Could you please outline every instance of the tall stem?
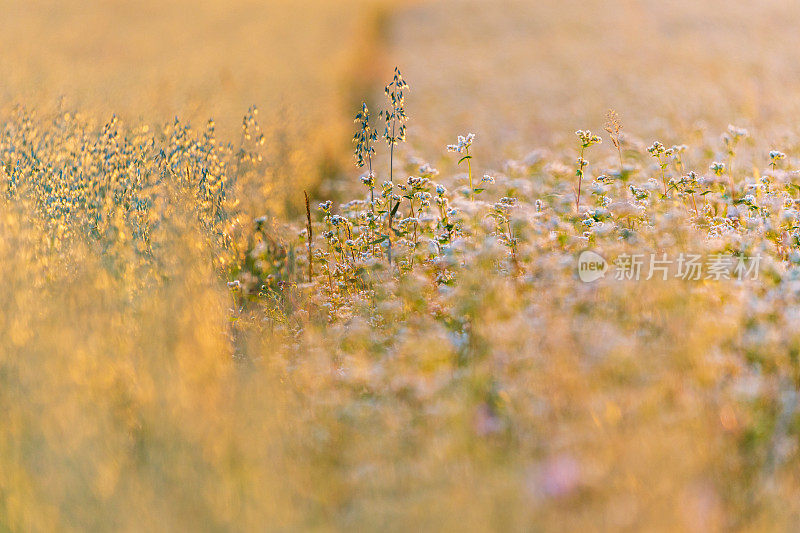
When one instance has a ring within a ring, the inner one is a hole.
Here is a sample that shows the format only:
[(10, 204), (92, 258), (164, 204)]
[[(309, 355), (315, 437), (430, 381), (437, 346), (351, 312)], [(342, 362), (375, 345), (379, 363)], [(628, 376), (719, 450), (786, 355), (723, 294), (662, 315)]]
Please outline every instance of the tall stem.
[(471, 162), (471, 158), (469, 152), (469, 147), (467, 147), (466, 152), (468, 167), (468, 175), (471, 201), (475, 202), (474, 201), (474, 192), (472, 175)]
[(390, 160), (389, 165), (390, 177), (390, 181), (393, 185), (393, 152), (395, 140), (395, 129), (396, 119), (393, 119), (392, 126), (392, 133), (390, 143)]
[(579, 165), (578, 176), (578, 182), (576, 194), (576, 213), (580, 214), (579, 213), (580, 200), (582, 179), (583, 177), (584, 160), (584, 156), (585, 146), (582, 146), (581, 148), (579, 160), (578, 165)]
[[(393, 197), (392, 199), (393, 191), (389, 198), (389, 203), (388, 207), (389, 211), (389, 217), (388, 222), (389, 226), (388, 237), (388, 248), (387, 253), (389, 264), (392, 265), (392, 240), (391, 235), (392, 231), (393, 205), (392, 207)], [(390, 182), (393, 186), (393, 154), (395, 138), (395, 130), (396, 118), (393, 118), (392, 123), (392, 133), (390, 141), (390, 159), (389, 166)]]
[(369, 170), (370, 190), (370, 201), (371, 211), (374, 219), (375, 210), (374, 205), (374, 179), (372, 165), (372, 159), (369, 145), (369, 141), (367, 141), (367, 149)]
[[(623, 161), (621, 152), (621, 148), (618, 137), (612, 139), (616, 148), (618, 152), (619, 164), (619, 169), (620, 179), (623, 175)], [(628, 188), (624, 182), (623, 185), (626, 200), (629, 196)]]
[(309, 282), (313, 282), (313, 259), (312, 248), (313, 234), (311, 220), (309, 200), (308, 196), (306, 191), (304, 191), (306, 212), (307, 220), (308, 254), (308, 272)]

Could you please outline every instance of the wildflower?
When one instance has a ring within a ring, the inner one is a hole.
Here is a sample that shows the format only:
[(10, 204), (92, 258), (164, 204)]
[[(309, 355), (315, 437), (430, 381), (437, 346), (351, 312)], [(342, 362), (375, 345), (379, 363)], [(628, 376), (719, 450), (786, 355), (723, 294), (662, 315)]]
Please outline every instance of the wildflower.
[(419, 172), (422, 176), (430, 178), (439, 174), (439, 171), (431, 166), (428, 162), (419, 167)]
[(466, 161), (468, 169), (468, 177), (471, 201), (474, 201), (474, 193), (479, 191), (473, 188), (473, 180), (471, 162), (472, 157), (469, 152), (469, 150), (473, 143), (475, 135), (471, 132), (465, 136), (458, 135), (458, 140), (456, 145), (448, 145), (448, 152), (464, 153), (465, 155), (459, 159), (458, 164)]
[(420, 200), (424, 202), (429, 202), (431, 198), (431, 194), (425, 191), (421, 191), (414, 194), (414, 198)]
[(375, 183), (375, 175), (372, 173), (368, 173), (370, 174), (365, 174), (361, 176), (361, 182), (370, 187), (374, 187)]
[(747, 129), (737, 127), (732, 125), (728, 125), (728, 131), (726, 135), (731, 139), (737, 140), (742, 138), (749, 137), (749, 133)]
[(581, 144), (580, 154), (577, 160), (578, 167), (576, 171), (577, 185), (575, 188), (576, 212), (578, 212), (580, 208), (581, 187), (585, 168), (589, 163), (583, 157), (586, 148), (603, 141), (599, 136), (593, 135), (589, 130), (579, 130), (575, 132)]
[(634, 185), (630, 185), (629, 187), (632, 194), (636, 200), (642, 200), (647, 199), (649, 195), (647, 191), (643, 189), (635, 187)]
[(577, 130), (576, 135), (578, 136), (583, 148), (585, 148), (602, 142), (602, 138), (598, 136), (591, 133), (591, 131), (585, 130)]
[(512, 206), (516, 205), (517, 201), (517, 199), (513, 197), (502, 197), (499, 202), (501, 204)]
[(408, 217), (403, 219), (398, 222), (398, 223), (402, 229), (403, 228), (419, 223), (418, 222), (417, 218), (413, 217)]
[(656, 140), (647, 150), (649, 153), (655, 157), (657, 157), (665, 153), (666, 149), (662, 143)]
[(670, 150), (671, 150), (671, 153), (677, 156), (678, 155), (686, 152), (688, 148), (688, 146), (684, 144), (679, 144), (681, 145), (673, 145)]
[(773, 161), (777, 161), (782, 160), (786, 158), (786, 154), (776, 150), (773, 150), (768, 153), (770, 157)]
[(725, 167), (726, 168), (725, 164), (720, 162), (714, 162), (710, 165), (709, 169), (717, 176), (721, 176), (725, 171)]
[(452, 144), (447, 146), (447, 150), (450, 152), (462, 153), (467, 152), (473, 143), (475, 135), (473, 133), (469, 133), (465, 136), (459, 135), (457, 140), (457, 144)]
[(772, 166), (773, 172), (777, 167), (778, 162), (786, 158), (786, 154), (776, 150), (771, 150), (769, 154), (771, 161), (770, 165)]

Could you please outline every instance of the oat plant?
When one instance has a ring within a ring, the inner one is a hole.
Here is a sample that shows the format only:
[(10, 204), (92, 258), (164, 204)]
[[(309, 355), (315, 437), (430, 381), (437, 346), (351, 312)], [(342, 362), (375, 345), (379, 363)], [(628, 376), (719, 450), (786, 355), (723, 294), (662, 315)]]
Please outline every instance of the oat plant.
[(406, 122), (408, 118), (405, 112), (404, 92), (409, 88), (407, 83), (404, 80), (399, 69), (395, 67), (393, 78), (391, 82), (386, 86), (384, 91), (389, 104), (389, 109), (380, 112), (385, 121), (384, 138), (389, 146), (390, 151), (389, 164), (389, 178), (393, 183), (394, 147), (401, 142), (406, 141)]
[[(395, 67), (393, 79), (385, 88), (385, 94), (389, 104), (389, 109), (380, 112), (385, 121), (384, 138), (389, 146), (389, 181), (393, 186), (394, 148), (397, 144), (406, 140), (406, 122), (408, 118), (405, 112), (404, 92), (409, 88), (402, 76), (399, 68)], [(392, 245), (391, 234), (393, 230), (392, 221), (399, 205), (399, 198), (395, 200), (394, 195), (390, 195), (388, 222), (389, 229), (388, 250), (389, 261), (391, 265)], [(396, 204), (392, 205), (393, 200)]]
[(374, 145), (378, 137), (378, 133), (372, 127), (370, 123), (370, 112), (366, 103), (362, 103), (362, 107), (355, 117), (355, 121), (359, 127), (353, 139), (355, 146), (356, 167), (362, 168), (367, 164), (368, 172), (361, 180), (370, 188), (370, 206), (373, 216), (375, 212), (374, 190), (375, 178), (373, 170), (373, 156), (375, 152)]

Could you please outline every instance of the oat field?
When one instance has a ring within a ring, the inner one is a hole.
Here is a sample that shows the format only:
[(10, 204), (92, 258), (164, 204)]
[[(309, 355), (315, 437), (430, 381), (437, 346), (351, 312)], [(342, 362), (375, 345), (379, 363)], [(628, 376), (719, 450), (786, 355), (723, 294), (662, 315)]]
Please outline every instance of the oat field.
[(800, 523), (800, 73), (800, 6), (789, 0), (726, 2), (454, 0), (138, 1), (0, 0), (0, 531), (795, 531)]

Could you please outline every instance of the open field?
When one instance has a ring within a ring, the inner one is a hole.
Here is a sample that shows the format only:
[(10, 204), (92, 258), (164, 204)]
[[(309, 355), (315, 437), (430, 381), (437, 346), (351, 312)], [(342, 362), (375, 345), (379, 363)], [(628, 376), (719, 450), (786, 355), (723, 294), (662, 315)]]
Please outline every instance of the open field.
[(420, 121), (410, 132), (420, 136), (420, 150), (430, 149), (432, 154), (457, 131), (473, 131), (491, 141), (482, 151), (495, 163), (536, 147), (572, 141), (572, 131), (581, 128), (601, 130), (606, 109), (614, 108), (624, 117), (628, 132), (649, 140), (660, 138), (666, 142), (685, 142), (699, 124), (710, 135), (717, 135), (731, 122), (764, 131), (764, 142), (777, 142), (794, 124), (800, 100), (799, 49), (794, 25), (800, 14), (800, 6), (789, 0), (732, 3), (719, 0), (662, 2), (647, 0), (529, 2), (517, 0), (498, 0), (490, 3), (467, 0), (446, 0), (408, 8), (398, 14), (391, 37), (395, 62), (402, 66), (414, 89), (409, 99), (409, 113)]
[(366, 0), (106, 2), (0, 0), (0, 497), (0, 531), (495, 531), (792, 531), (800, 520), (800, 170), (797, 6), (794, 2), (524, 2), (422, 1), (401, 5)]

